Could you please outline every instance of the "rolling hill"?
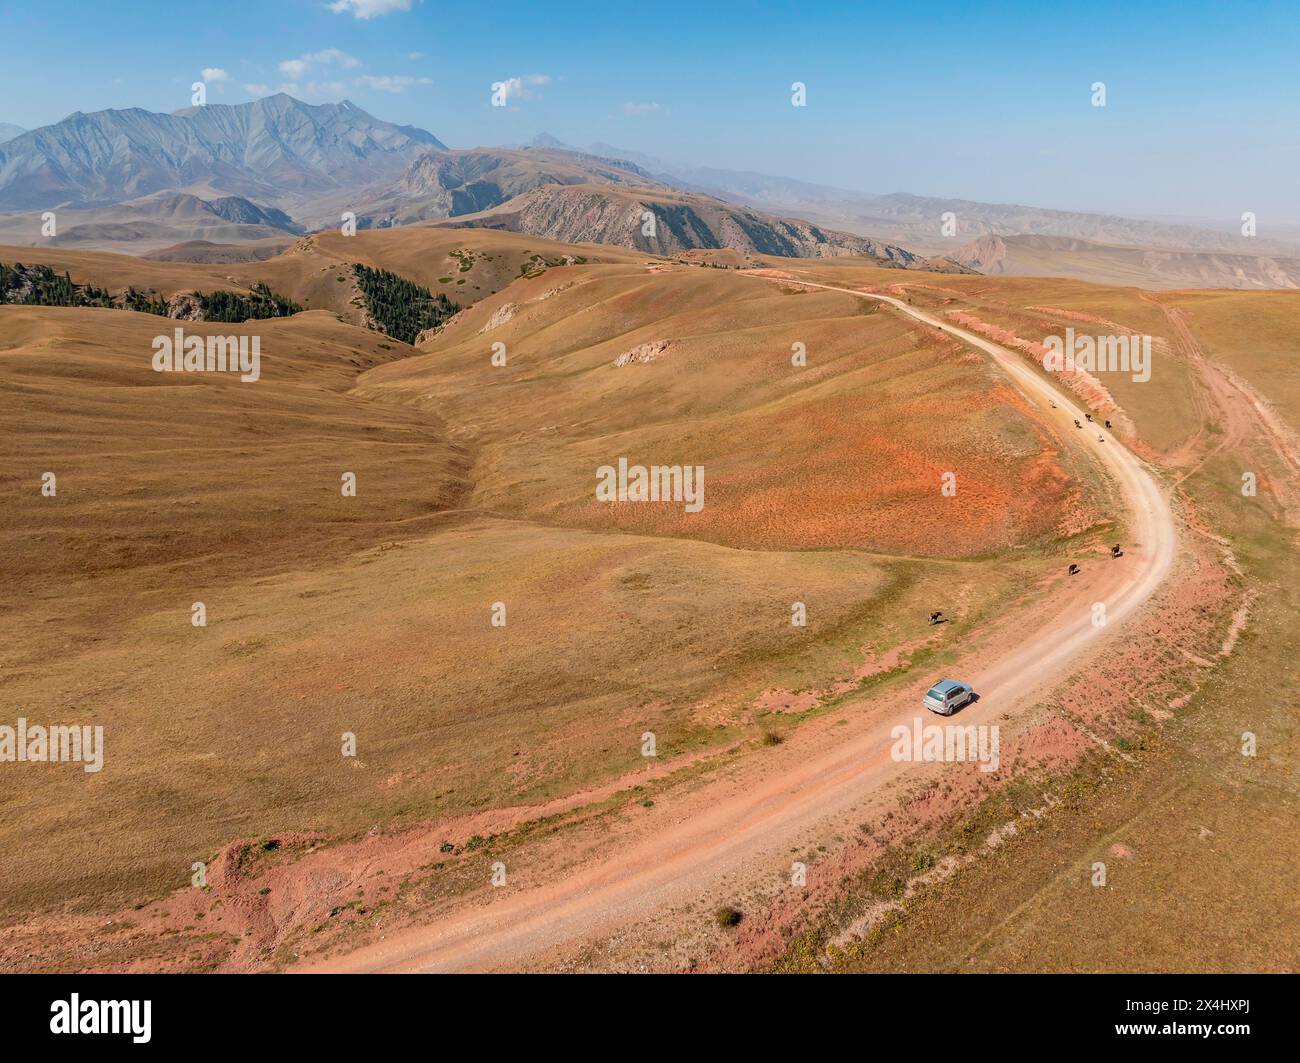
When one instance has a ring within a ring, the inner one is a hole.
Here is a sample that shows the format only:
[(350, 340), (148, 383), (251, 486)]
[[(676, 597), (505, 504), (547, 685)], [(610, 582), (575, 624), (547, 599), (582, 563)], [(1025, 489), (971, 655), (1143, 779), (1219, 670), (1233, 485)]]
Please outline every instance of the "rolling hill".
[(38, 247), (59, 247), (109, 250), (122, 253), (145, 254), (185, 241), (252, 244), (278, 241), (284, 247), (304, 231), (287, 213), (272, 207), (264, 207), (236, 195), (206, 200), (187, 193), (163, 192), (106, 207), (58, 210), (56, 236), (44, 237), (42, 211), (22, 212), (0, 215), (0, 243)]
[[(940, 586), (978, 603), (1011, 594), (1027, 572), (1022, 556), (989, 566), (946, 561), (1051, 539), (1061, 531), (1042, 498), (1070, 498), (1069, 520), (1089, 520), (1090, 496), (1053, 470), (1072, 461), (977, 359), (846, 296), (794, 294), (733, 272), (670, 264), (630, 249), (555, 244), (507, 231), (414, 227), (312, 236), (269, 262), (211, 267), (50, 248), (41, 257), (83, 281), (169, 291), (264, 282), (322, 310), (216, 328), (223, 334), (260, 335), (263, 375), (255, 384), (197, 373), (169, 378), (151, 370), (151, 340), (171, 323), (122, 310), (0, 305), (0, 376), (17, 401), (6, 406), (4, 465), (14, 497), (0, 531), (9, 560), (0, 625), (11, 694), (36, 715), (90, 703), (115, 743), (94, 803), (74, 800), (87, 775), (49, 772), (4, 800), (50, 841), (37, 859), (0, 845), (8, 910), (72, 900), (95, 909), (167, 894), (194, 859), (209, 859), (236, 834), (266, 834), (310, 822), (338, 836), (413, 817), (460, 817), (554, 799), (615, 781), (628, 770), (623, 732), (653, 727), (666, 757), (724, 747), (753, 730), (754, 702), (768, 686), (849, 684), (867, 656), (901, 640)], [(351, 308), (345, 265), (360, 260), (436, 287), (443, 268), (470, 307), (416, 349), (337, 318), (336, 305)], [(621, 454), (707, 465), (709, 503), (695, 524), (676, 507), (595, 507), (590, 499), (594, 468)], [(948, 465), (964, 469), (971, 504), (945, 544), (924, 543), (923, 528), (944, 503), (931, 481)], [(940, 430), (915, 412), (955, 395), (969, 414)], [(803, 595), (817, 601), (814, 623), (791, 643), (788, 603)], [(502, 640), (484, 612), (498, 599), (510, 602), (510, 639)], [(336, 735), (361, 735), (362, 762), (339, 764)], [(596, 678), (635, 656), (647, 666), (607, 689)], [(84, 826), (110, 813), (118, 825), (110, 843)], [(789, 366), (792, 336), (809, 345), (810, 367)], [(87, 878), (76, 838), (94, 844), (96, 874)], [(930, 560), (867, 554), (891, 548), (926, 551)], [(506, 369), (488, 362), (496, 339), (510, 351)], [(43, 472), (57, 472), (57, 497), (40, 494)], [(358, 474), (354, 498), (339, 492), (345, 471)], [(190, 623), (193, 602), (206, 604), (206, 628)], [(661, 356), (622, 358), (664, 340)], [(199, 952), (229, 945), (220, 931)]]
[[(1203, 431), (1211, 355), (1243, 385), (1280, 389), (1280, 418), (1295, 418), (1287, 382), (1297, 293), (1150, 293), (1067, 280), (909, 272), (850, 257), (773, 259), (759, 277), (607, 245), (564, 245), (504, 230), (427, 225), (310, 235), (267, 262), (203, 266), (55, 248), (39, 256), (80, 281), (170, 290), (265, 283), (317, 309), (219, 329), (262, 337), (262, 380), (162, 377), (149, 367), (159, 318), (118, 310), (0, 305), (0, 377), (16, 400), (1, 412), (10, 501), (0, 532), (9, 562), (0, 605), (0, 643), (11, 696), (34, 718), (83, 708), (113, 736), (103, 773), (45, 772), (4, 788), (2, 963), (49, 969), (258, 969), (478, 899), (482, 861), (507, 853), (512, 867), (564, 869), (662, 807), (670, 816), (717, 772), (764, 771), (774, 743), (866, 725), (882, 698), (900, 697), (972, 639), (1015, 640), (999, 620), (1010, 605), (1048, 606), (1064, 579), (1063, 556), (1094, 557), (1113, 529), (1110, 492), (1070, 444), (1073, 427), (1022, 396), (973, 350), (851, 293), (805, 289), (794, 276), (897, 294), (964, 326), (1034, 342), (1066, 325), (1151, 332), (1158, 361), (1150, 382), (1112, 381), (1118, 442), (1185, 479), (1189, 512), (1240, 522), (1240, 568), (1253, 574), (1287, 556), (1264, 533), (1284, 481), (1281, 459), (1255, 450), (1261, 505), (1240, 505), (1241, 458), (1260, 441), (1243, 422)], [(1109, 656), (1041, 711), (1053, 773), (1066, 771), (1061, 734), (1121, 739), (1174, 714), (1171, 735), (1198, 721), (1172, 698), (1238, 666), (1221, 647), (1241, 590), (1213, 535), (1192, 537), (1152, 646), (1127, 678)], [(412, 347), (366, 330), (347, 270), (358, 261), (459, 298), (465, 309)], [(706, 506), (597, 502), (595, 470), (618, 460), (704, 466)], [(1250, 809), (1246, 788), (1217, 792), (1227, 751), (1199, 735), (1194, 800)], [(1139, 810), (1119, 809), (1155, 852), (1179, 852)], [(1278, 626), (1236, 652), (1256, 677)], [(213, 867), (212, 892), (187, 887), (195, 859)], [(1158, 700), (1149, 715), (1132, 713), (1131, 683)], [(946, 469), (960, 477), (960, 506), (937, 490)], [(648, 766), (636, 742), (654, 732), (662, 761)], [(50, 843), (29, 852), (10, 840), (34, 828)], [(809, 604), (808, 628), (791, 628), (791, 602)], [(1057, 883), (1059, 857), (1025, 863)], [(339, 757), (342, 733), (355, 734), (362, 755)], [(1247, 844), (1265, 846), (1273, 823), (1262, 818)], [(39, 493), (43, 472), (58, 472), (57, 497)], [(90, 828), (107, 814), (118, 825), (109, 838)], [(354, 497), (339, 492), (346, 471), (358, 474)], [(495, 602), (509, 609), (505, 628), (490, 621)], [(937, 601), (951, 623), (925, 625)], [(1217, 715), (1199, 726), (1227, 734)]]

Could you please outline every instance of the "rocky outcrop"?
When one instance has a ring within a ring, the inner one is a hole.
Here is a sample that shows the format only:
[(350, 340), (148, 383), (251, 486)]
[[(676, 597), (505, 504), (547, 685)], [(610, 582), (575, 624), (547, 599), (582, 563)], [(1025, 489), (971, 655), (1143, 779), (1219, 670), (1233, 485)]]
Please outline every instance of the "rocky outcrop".
[(965, 245), (951, 256), (954, 261), (983, 274), (992, 275), (1002, 273), (1007, 253), (1006, 244), (1002, 237), (995, 235), (984, 235)]
[(613, 363), (617, 369), (634, 363), (647, 364), (656, 360), (671, 345), (669, 340), (657, 340), (640, 344), (623, 353)]
[(492, 314), (487, 322), (479, 331), (485, 333), (492, 331), (510, 321), (518, 311), (518, 305), (512, 302), (507, 302), (498, 307)]

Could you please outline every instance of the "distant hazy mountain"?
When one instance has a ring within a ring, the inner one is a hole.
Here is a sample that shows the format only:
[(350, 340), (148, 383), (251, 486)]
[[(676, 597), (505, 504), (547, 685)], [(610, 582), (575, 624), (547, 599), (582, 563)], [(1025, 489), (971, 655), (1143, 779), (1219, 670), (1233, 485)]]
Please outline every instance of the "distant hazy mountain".
[(535, 136), (528, 146), (540, 148), (571, 150), (570, 146), (561, 141), (557, 138), (547, 133), (542, 133)]
[[(1293, 234), (1279, 234), (1276, 239), (1245, 238), (1235, 231), (1237, 223), (1217, 228), (1141, 218), (896, 193), (881, 195), (852, 191), (749, 172), (677, 167), (666, 177), (686, 187), (707, 191), (726, 199), (761, 209), (795, 214), (823, 224), (881, 238), (901, 241), (930, 253), (951, 254), (964, 243), (984, 235), (1040, 235), (1150, 248), (1192, 249), (1247, 254), (1294, 251)], [(953, 236), (944, 236), (945, 214), (952, 214)]]
[(1212, 250), (1156, 249), (1095, 242), (1074, 238), (1037, 235), (987, 235), (978, 238), (952, 254), (953, 260), (988, 275), (1066, 276), (1113, 285), (1131, 285), (1161, 289), (1201, 288), (1264, 289), (1300, 289), (1300, 257), (1235, 253)]
[(263, 225), (300, 235), (304, 232), (286, 212), (275, 208), (264, 208), (242, 197), (230, 196), (206, 202), (206, 206), (214, 213), (230, 222), (245, 225)]
[[(542, 134), (533, 142), (572, 151), (584, 151), (613, 160), (627, 160), (661, 181), (679, 189), (703, 192), (765, 211), (795, 216), (853, 233), (902, 242), (927, 253), (952, 255), (967, 242), (984, 235), (1040, 235), (1149, 248), (1193, 249), (1242, 255), (1295, 254), (1300, 250), (1300, 230), (1275, 228), (1270, 234), (1248, 239), (1239, 236), (1237, 219), (1225, 219), (1216, 224), (1200, 220), (1133, 217), (898, 193), (880, 194), (844, 189), (750, 171), (737, 171), (669, 162), (632, 150), (598, 142), (578, 150), (547, 134)], [(951, 212), (955, 229), (953, 236), (943, 236), (943, 219)]]
[(670, 168), (660, 160), (647, 154), (628, 149), (618, 148), (603, 142), (597, 142), (590, 144), (585, 148), (570, 145), (547, 133), (540, 133), (528, 144), (521, 147), (558, 150), (597, 157), (612, 161), (619, 161), (632, 164), (631, 168), (648, 176), (655, 175), (660, 181), (664, 180)]
[(58, 123), (21, 134), (0, 146), (0, 211), (66, 206), (93, 206), (119, 202), (160, 190), (202, 188), (265, 199), (345, 187), (401, 171), (418, 153), (446, 148), (437, 138), (423, 130), (381, 121), (349, 102), (309, 106), (283, 93), (246, 104), (192, 107), (168, 115), (137, 109), (78, 112)]
[(3, 143), (27, 131), (19, 126), (4, 122), (0, 122), (0, 143)]
[(395, 180), (318, 199), (303, 217), (318, 224), (334, 224), (341, 208), (355, 211), (360, 227), (386, 227), (421, 221), (446, 219), (490, 209), (540, 186), (590, 183), (665, 188), (633, 164), (568, 150), (551, 150), (544, 147), (428, 152), (416, 158)]
[[(563, 242), (611, 244), (669, 256), (696, 250), (731, 249), (747, 257), (767, 255), (796, 258), (862, 257), (875, 259), (883, 266), (967, 273), (967, 268), (948, 262), (928, 260), (899, 247), (847, 233), (828, 230), (798, 219), (779, 217), (730, 204), (714, 197), (666, 188), (609, 183), (540, 185), (494, 209), (462, 219), (458, 224), (523, 232)], [(645, 221), (648, 214), (655, 219), (653, 235), (646, 236)]]
[[(603, 243), (666, 254), (698, 250), (730, 249), (745, 255), (762, 254), (795, 257), (864, 256), (892, 266), (966, 271), (954, 263), (928, 261), (902, 248), (846, 232), (833, 231), (800, 220), (739, 207), (708, 194), (688, 190), (655, 176), (620, 150), (596, 143), (585, 149), (575, 148), (546, 133), (524, 146), (427, 153), (417, 158), (395, 182), (318, 199), (304, 218), (310, 222), (331, 223), (346, 201), (362, 227), (385, 227), (437, 220), (522, 232), (561, 241)], [(656, 217), (656, 236), (647, 239), (641, 233), (647, 211)]]
[(186, 192), (162, 192), (111, 206), (81, 209), (69, 208), (59, 210), (57, 237), (46, 237), (40, 210), (0, 215), (0, 244), (112, 250), (143, 255), (184, 241), (286, 243), (305, 231), (285, 212), (234, 196), (207, 201)]

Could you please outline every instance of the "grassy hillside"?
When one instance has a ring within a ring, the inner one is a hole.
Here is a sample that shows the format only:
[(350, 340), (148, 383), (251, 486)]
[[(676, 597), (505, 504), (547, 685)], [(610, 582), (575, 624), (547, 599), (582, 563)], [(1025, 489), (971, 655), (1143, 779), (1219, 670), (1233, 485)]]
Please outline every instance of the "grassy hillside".
[[(854, 547), (879, 551), (952, 556), (991, 553), (1028, 541), (1078, 533), (1099, 518), (1089, 474), (1072, 463), (1057, 438), (979, 358), (866, 302), (838, 293), (796, 293), (731, 271), (606, 265), (555, 269), (479, 303), (424, 346), (429, 353), (365, 375), (358, 393), (388, 401), (406, 401), (442, 411), (478, 453), (474, 502), (493, 511), (575, 525), (691, 537), (751, 548)], [(705, 466), (707, 505), (698, 514), (670, 504), (604, 506), (593, 498), (595, 470), (624, 456), (632, 463)], [(956, 475), (957, 498), (940, 493), (945, 472)], [(492, 363), (492, 345), (500, 343), (507, 353), (504, 367)], [(806, 367), (790, 364), (798, 343), (806, 351)]]
[[(432, 229), (316, 238), (276, 261), (238, 266), (241, 280), (324, 302), (354, 260), (436, 291), (440, 275), (466, 280), (467, 307), (418, 350), (319, 310), (219, 330), (262, 337), (261, 380), (154, 374), (150, 362), (158, 318), (112, 310), (0, 306), (0, 376), (18, 400), (3, 412), (8, 503), (0, 530), (9, 562), (0, 618), (7, 691), (29, 718), (102, 723), (108, 749), (103, 773), (52, 770), (0, 779), (10, 816), (0, 849), (9, 919), (63, 905), (99, 913), (166, 895), (229, 841), (303, 830), (338, 839), (423, 821), (462, 840), (631, 787), (648, 778), (641, 734), (657, 734), (656, 773), (693, 770), (701, 754), (754, 753), (825, 701), (855, 697), (879, 678), (913, 682), (1056, 567), (1062, 539), (1108, 526), (1108, 495), (1044, 420), (975, 354), (855, 297), (602, 249), (603, 257), (510, 234)], [(1153, 331), (1165, 344), (1151, 386), (1115, 387), (1136, 444), (1191, 471), (1185, 489), (1213, 527), (1234, 528), (1226, 511), (1239, 460), (1231, 448), (1212, 454), (1218, 429), (1180, 433), (1180, 410), (1199, 417), (1201, 376), (1172, 335), (1168, 307), (1136, 292), (1071, 282), (913, 274), (850, 262), (816, 265), (818, 279), (886, 288), (1026, 334), (1089, 316)], [(1271, 595), (1241, 654), (1196, 704), (1246, 705), (1288, 603), (1274, 596), (1283, 554), (1263, 509), (1233, 530), (1250, 578)], [(694, 515), (678, 504), (596, 504), (595, 468), (625, 455), (633, 462), (704, 465), (707, 505)], [(1122, 912), (1068, 919), (1085, 906), (1050, 875), (1058, 848), (1029, 853), (1022, 878), (1034, 891), (1034, 953), (1068, 965), (1079, 927), (1108, 927)], [(1202, 344), (1262, 386), (1285, 367), (1233, 346), (1233, 298), (1178, 298)], [(1212, 749), (1211, 736), (1254, 725), (1285, 750), (1291, 736), (1278, 716), (1218, 717), (1207, 710), (1189, 721), (1184, 752)], [(157, 290), (211, 288), (211, 268), (148, 262)], [(86, 964), (56, 933), (43, 933), (21, 962)], [(1220, 764), (1207, 758), (1190, 802), (1222, 805)], [(73, 281), (119, 283), (107, 257), (71, 261)], [(1175, 757), (1151, 790), (1124, 791), (1153, 810), (1187, 761)], [(1216, 652), (1201, 640), (1152, 657), (1187, 669)], [(1273, 821), (1260, 808), (1241, 852), (1262, 854)], [(1108, 673), (1065, 695), (1062, 712), (1114, 684)], [(1233, 598), (1199, 604), (1217, 640)], [(1252, 317), (1287, 335), (1282, 303), (1252, 307)], [(925, 966), (921, 952), (872, 956), (874, 967)], [(1175, 855), (1149, 814), (1140, 846)], [(1073, 859), (1084, 860), (1099, 833), (1079, 819)], [(183, 965), (186, 934), (150, 944)], [(985, 961), (1014, 967), (1024, 939)], [(1174, 881), (1155, 863), (1143, 896)], [(1164, 693), (1183, 679), (1162, 670), (1147, 677)], [(924, 618), (939, 602), (952, 620), (936, 630)], [(58, 473), (57, 497), (40, 494), (43, 472)], [(33, 830), (48, 841), (36, 853), (16, 843)], [(790, 625), (794, 601), (808, 606), (807, 628)], [(339, 755), (344, 732), (357, 736), (357, 758)], [(945, 471), (957, 473), (957, 497), (939, 491)], [(193, 602), (205, 603), (207, 626), (191, 624)], [(358, 476), (355, 498), (340, 491), (346, 471)]]
[[(15, 396), (3, 416), (8, 502), (0, 531), (8, 562), (0, 631), (9, 695), (29, 717), (96, 722), (106, 727), (106, 768), (97, 775), (58, 770), (1, 779), (12, 831), (38, 831), (47, 842), (36, 855), (3, 837), (0, 862), (10, 914), (64, 904), (100, 911), (172, 890), (231, 838), (310, 829), (341, 836), (429, 817), (441, 822), (553, 799), (644, 771), (640, 735), (655, 731), (663, 764), (753, 741), (772, 712), (768, 691), (853, 690), (891, 648), (925, 637), (925, 610), (944, 600), (953, 639), (1033, 577), (1036, 558), (979, 565), (891, 558), (862, 552), (904, 539), (887, 529), (909, 507), (939, 506), (938, 466), (958, 468), (973, 514), (936, 553), (969, 553), (1059, 531), (1014, 502), (1024, 456), (1043, 490), (1071, 491), (1050, 468), (1055, 445), (975, 361), (845, 299), (791, 295), (727, 271), (658, 267), (641, 255), (561, 267), (544, 263), (588, 254), (505, 234), (429, 231), (340, 237), (239, 274), (307, 299), (352, 257), (426, 281), (441, 269), (500, 291), (455, 318), (424, 353), (320, 311), (218, 329), (261, 336), (261, 380), (155, 373), (150, 364), (159, 318), (116, 310), (0, 306), (0, 376)], [(679, 515), (591, 507), (593, 463), (622, 453), (704, 462), (710, 478), (703, 528), (682, 527)], [(158, 292), (211, 287), (215, 268), (77, 255), (62, 263), (89, 282), (151, 284)], [(957, 423), (936, 434), (923, 415), (935, 392), (964, 401)], [(661, 336), (672, 341), (661, 359), (613, 366), (620, 353)], [(508, 343), (508, 368), (496, 379), (487, 360), (498, 335)], [(795, 336), (808, 343), (809, 368), (788, 367)], [(358, 735), (358, 758), (338, 755), (344, 731)], [(794, 601), (808, 604), (807, 628), (790, 625)], [(57, 496), (41, 495), (44, 472), (57, 473)], [(341, 493), (343, 473), (356, 472), (356, 497)], [(504, 629), (490, 623), (494, 602), (508, 609)], [(191, 624), (193, 603), (205, 603), (206, 627)]]

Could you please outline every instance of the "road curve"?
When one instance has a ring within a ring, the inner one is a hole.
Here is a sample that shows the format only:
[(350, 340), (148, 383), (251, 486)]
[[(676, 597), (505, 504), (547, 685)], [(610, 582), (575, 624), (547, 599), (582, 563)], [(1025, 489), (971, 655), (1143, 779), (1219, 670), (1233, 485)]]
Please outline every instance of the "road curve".
[[(344, 956), (301, 964), (298, 971), (399, 972), (514, 969), (554, 949), (614, 931), (672, 905), (693, 900), (724, 877), (747, 866), (788, 866), (790, 844), (804, 831), (825, 826), (830, 816), (855, 809), (864, 797), (900, 776), (905, 767), (890, 758), (891, 727), (919, 715), (915, 705), (872, 722), (860, 733), (808, 756), (790, 754), (780, 770), (739, 785), (732, 779), (699, 812), (662, 826), (560, 880), (494, 891), (489, 902), (454, 912), (426, 925), (405, 930)], [(1108, 621), (1104, 629), (1094, 627), (1091, 610), (1076, 603), (996, 659), (975, 663), (966, 674), (982, 698), (962, 713), (962, 724), (986, 722), (1028, 704), (1028, 694), (1057, 679), (1105, 632), (1111, 632), (1150, 598), (1172, 568), (1177, 532), (1168, 502), (1147, 467), (1112, 438), (1099, 443), (1093, 430), (1084, 430), (1078, 440), (1113, 476), (1130, 508), (1130, 532), (1125, 561), (1100, 574)], [(894, 297), (798, 280), (801, 284), (878, 300), (991, 356), (1032, 401), (1056, 403), (1060, 417), (1083, 419), (1083, 412), (1049, 380), (1011, 351), (914, 308)]]
[(918, 321), (946, 333), (990, 355), (1028, 396), (1056, 403), (1062, 416), (1084, 422), (1081, 441), (1115, 478), (1129, 504), (1132, 523), (1131, 538), (1143, 545), (1148, 557), (1137, 579), (1118, 597), (1107, 601), (1108, 625), (1121, 621), (1149, 598), (1169, 572), (1175, 555), (1177, 538), (1176, 527), (1166, 496), (1143, 462), (1096, 426), (1085, 421), (1085, 412), (1049, 380), (1026, 364), (1024, 357), (970, 331), (962, 329), (891, 296), (831, 286), (799, 279), (796, 283), (880, 301)]

